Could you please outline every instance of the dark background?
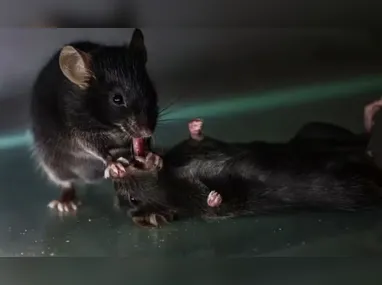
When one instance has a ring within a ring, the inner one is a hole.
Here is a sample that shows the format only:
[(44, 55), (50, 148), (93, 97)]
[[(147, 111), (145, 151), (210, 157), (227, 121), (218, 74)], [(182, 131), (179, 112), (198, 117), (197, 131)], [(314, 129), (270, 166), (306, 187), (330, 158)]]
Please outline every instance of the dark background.
[[(369, 76), (382, 73), (381, 36), (377, 30), (357, 28), (184, 28), (143, 28), (149, 57), (148, 69), (157, 87), (162, 108), (175, 100), (175, 104), (168, 111), (177, 110), (183, 106), (199, 105), (205, 102), (218, 101), (223, 98), (232, 98), (248, 92), (253, 96), (261, 92), (297, 88), (308, 88), (315, 84), (330, 84), (339, 80), (351, 82), (359, 76)], [(5, 28), (0, 30), (0, 53), (1, 57), (0, 72), (0, 133), (23, 129), (28, 126), (28, 105), (31, 85), (39, 70), (52, 53), (66, 43), (80, 39), (87, 39), (110, 44), (128, 42), (132, 33), (132, 29), (57, 29)], [(247, 140), (256, 138), (278, 140), (290, 137), (305, 122), (315, 120), (334, 122), (357, 131), (362, 131), (362, 118), (363, 106), (368, 102), (382, 95), (376, 92), (362, 92), (348, 98), (329, 98), (292, 106), (279, 106), (266, 112), (251, 111), (223, 117), (217, 114), (206, 122), (206, 131), (223, 139), (238, 140)], [(186, 126), (184, 121), (171, 126), (171, 141), (163, 126), (158, 129), (158, 143), (172, 143), (186, 136)]]
[(186, 27), (194, 26), (205, 27), (243, 27), (247, 26), (258, 27), (302, 27), (306, 28), (317, 27), (363, 27), (376, 28), (381, 22), (379, 10), (380, 6), (379, 1), (368, 0), (360, 1), (356, 0), (346, 1), (341, 0), (333, 1), (328, 0), (314, 1), (289, 0), (291, 1), (275, 0), (258, 1), (246, 0), (239, 1), (231, 0), (164, 0), (160, 1), (152, 0), (81, 0), (59, 1), (37, 0), (31, 5), (24, 0), (2, 0), (0, 6), (0, 22), (2, 26), (51, 25), (66, 27)]

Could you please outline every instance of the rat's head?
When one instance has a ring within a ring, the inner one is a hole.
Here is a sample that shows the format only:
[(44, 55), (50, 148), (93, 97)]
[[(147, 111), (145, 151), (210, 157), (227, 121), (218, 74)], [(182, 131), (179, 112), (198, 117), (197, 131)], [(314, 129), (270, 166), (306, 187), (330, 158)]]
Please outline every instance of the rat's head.
[(104, 125), (119, 129), (135, 138), (148, 137), (153, 133), (156, 126), (158, 114), (157, 95), (154, 87), (146, 71), (147, 56), (142, 32), (136, 29), (128, 46), (101, 46), (96, 49), (86, 52), (72, 46), (65, 46), (60, 52), (60, 67), (63, 73), (76, 87), (77, 92), (84, 102), (90, 116)]

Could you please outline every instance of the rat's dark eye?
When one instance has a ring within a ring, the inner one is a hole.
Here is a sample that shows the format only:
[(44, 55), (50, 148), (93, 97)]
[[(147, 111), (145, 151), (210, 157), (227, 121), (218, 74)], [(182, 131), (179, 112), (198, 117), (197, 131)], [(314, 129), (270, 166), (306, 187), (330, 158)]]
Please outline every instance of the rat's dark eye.
[(139, 201), (135, 199), (135, 198), (130, 195), (129, 194), (129, 199), (131, 204), (134, 205), (140, 204), (139, 203)]
[(114, 104), (118, 105), (122, 105), (124, 104), (124, 100), (123, 96), (119, 94), (115, 94), (113, 97), (113, 100)]

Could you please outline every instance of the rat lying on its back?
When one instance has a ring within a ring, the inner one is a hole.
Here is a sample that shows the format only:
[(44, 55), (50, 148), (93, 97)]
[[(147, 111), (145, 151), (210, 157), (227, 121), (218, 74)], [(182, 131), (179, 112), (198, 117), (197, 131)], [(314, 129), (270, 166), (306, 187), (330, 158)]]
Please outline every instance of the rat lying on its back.
[(159, 226), (162, 222), (172, 220), (174, 212), (180, 217), (200, 216), (204, 217), (239, 216), (291, 210), (335, 210), (350, 211), (382, 205), (382, 176), (365, 153), (365, 142), (361, 140), (353, 145), (351, 139), (332, 147), (321, 141), (320, 148), (307, 146), (303, 147), (294, 140), (283, 144), (256, 142), (245, 144), (237, 144), (225, 143), (203, 135), (201, 131), (202, 125), (201, 120), (194, 120), (189, 124), (190, 138), (182, 142), (167, 152), (163, 157), (164, 166), (158, 173), (158, 177), (137, 171), (137, 175), (114, 181), (120, 203), (130, 209), (130, 213), (137, 224), (145, 226)]
[[(153, 85), (146, 71), (146, 51), (142, 32), (136, 29), (128, 46), (108, 46), (87, 42), (77, 42), (65, 46), (53, 56), (39, 74), (34, 86), (31, 106), (33, 142), (33, 154), (39, 165), (51, 181), (62, 189), (62, 197), (57, 201), (53, 201), (48, 205), (61, 211), (77, 210), (76, 199), (73, 184), (77, 182), (92, 183), (109, 176), (123, 176), (126, 172), (123, 163), (132, 158), (131, 148), (132, 138), (149, 140), (156, 126), (158, 114), (157, 95)], [(157, 164), (160, 164), (160, 158), (155, 155)], [(125, 159), (121, 162), (116, 160), (121, 157)]]

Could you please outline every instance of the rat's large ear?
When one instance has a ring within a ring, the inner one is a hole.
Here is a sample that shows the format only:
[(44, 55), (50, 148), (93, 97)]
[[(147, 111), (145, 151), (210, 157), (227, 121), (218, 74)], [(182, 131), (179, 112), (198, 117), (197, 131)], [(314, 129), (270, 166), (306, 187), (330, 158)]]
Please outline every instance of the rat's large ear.
[(132, 36), (129, 46), (129, 50), (133, 53), (135, 57), (139, 57), (145, 64), (147, 61), (147, 54), (145, 45), (144, 41), (144, 37), (142, 31), (139, 29), (135, 29)]
[(70, 81), (78, 86), (82, 89), (86, 89), (88, 86), (89, 79), (92, 75), (91, 71), (89, 67), (91, 58), (87, 53), (78, 50), (71, 46), (64, 46), (61, 51), (59, 58), (59, 62), (60, 68), (63, 73)]

